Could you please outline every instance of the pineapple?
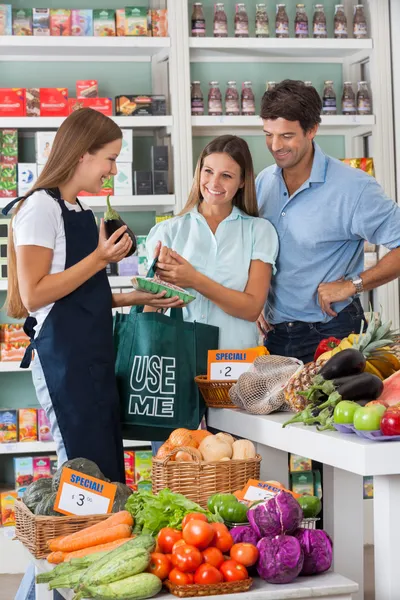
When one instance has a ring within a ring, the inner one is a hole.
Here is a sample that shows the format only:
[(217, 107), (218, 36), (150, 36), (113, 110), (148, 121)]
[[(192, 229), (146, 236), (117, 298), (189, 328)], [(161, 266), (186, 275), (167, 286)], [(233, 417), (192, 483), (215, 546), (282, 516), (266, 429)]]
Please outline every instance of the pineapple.
[[(380, 364), (394, 368), (393, 371), (400, 369), (400, 340), (390, 328), (392, 323), (382, 323), (381, 317), (375, 313), (375, 318), (371, 319), (365, 332), (363, 334), (364, 322), (359, 335), (353, 334), (348, 338), (354, 349), (358, 349), (364, 355), (368, 362), (366, 370), (375, 373), (374, 368), (380, 374), (377, 368)], [(328, 359), (328, 357), (324, 357), (316, 362), (312, 362), (304, 366), (304, 368), (290, 379), (285, 390), (285, 402), (291, 410), (297, 412), (303, 410), (307, 403), (307, 399), (298, 393), (307, 389), (312, 385), (313, 378)]]

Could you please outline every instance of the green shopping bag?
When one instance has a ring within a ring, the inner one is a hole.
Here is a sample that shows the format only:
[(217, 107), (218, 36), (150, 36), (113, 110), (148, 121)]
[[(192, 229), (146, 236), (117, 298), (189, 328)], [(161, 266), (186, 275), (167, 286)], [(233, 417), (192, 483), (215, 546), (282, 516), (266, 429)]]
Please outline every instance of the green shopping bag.
[(157, 312), (143, 312), (143, 307), (132, 307), (129, 314), (116, 314), (114, 324), (114, 338), (116, 346), (116, 374), (120, 398), (123, 435), (125, 439), (165, 441), (173, 430), (180, 427), (196, 430), (205, 412), (205, 404), (194, 381), (194, 376), (207, 373), (207, 362), (208, 350), (218, 348), (219, 328), (195, 322), (184, 321), (182, 309), (170, 309), (170, 316)]

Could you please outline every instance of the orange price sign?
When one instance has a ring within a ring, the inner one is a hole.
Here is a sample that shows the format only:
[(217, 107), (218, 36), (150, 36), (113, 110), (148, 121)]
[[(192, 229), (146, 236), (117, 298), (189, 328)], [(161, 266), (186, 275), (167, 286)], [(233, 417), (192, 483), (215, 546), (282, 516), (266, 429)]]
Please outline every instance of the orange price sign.
[(106, 514), (111, 512), (117, 488), (116, 485), (104, 481), (65, 467), (62, 472), (60, 483), (54, 507), (55, 510), (66, 515), (76, 515), (80, 516), (92, 514)]

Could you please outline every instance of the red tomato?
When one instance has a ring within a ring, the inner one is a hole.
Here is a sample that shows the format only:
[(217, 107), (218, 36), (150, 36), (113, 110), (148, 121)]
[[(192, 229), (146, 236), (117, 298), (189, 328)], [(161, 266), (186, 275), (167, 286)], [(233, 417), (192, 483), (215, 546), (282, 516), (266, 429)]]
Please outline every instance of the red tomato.
[(244, 566), (247, 567), (254, 565), (257, 562), (259, 554), (257, 547), (250, 543), (239, 543), (233, 545), (230, 551), (230, 555), (232, 559)]
[(248, 573), (246, 567), (240, 564), (234, 560), (229, 560), (224, 562), (220, 569), (220, 570), (224, 577), (225, 581), (237, 581), (244, 580), (248, 578)]
[(201, 552), (195, 547), (191, 545), (183, 544), (185, 545), (180, 545), (173, 550), (172, 560), (173, 566), (184, 572), (193, 572), (199, 567), (203, 560)]
[(212, 541), (211, 545), (219, 549), (222, 553), (226, 553), (230, 550), (233, 545), (233, 539), (227, 527), (222, 523), (212, 523), (211, 526), (214, 531), (214, 538)]
[(162, 529), (161, 529), (158, 535), (157, 540), (158, 547), (160, 552), (167, 554), (171, 553), (174, 545), (178, 540), (182, 539), (182, 532), (171, 528), (167, 527)]
[(224, 561), (225, 560), (223, 555), (221, 551), (215, 547), (210, 547), (203, 551), (203, 556), (204, 562), (209, 564), (217, 568), (219, 568)]
[(201, 520), (194, 519), (188, 522), (184, 528), (182, 534), (183, 538), (187, 544), (192, 545), (202, 550), (206, 549), (210, 544), (214, 537), (214, 531), (210, 524)]
[(393, 407), (389, 407), (384, 413), (380, 423), (380, 428), (382, 433), (389, 436), (396, 435), (400, 435), (400, 406), (395, 406)]
[(193, 575), (190, 573), (183, 572), (176, 568), (174, 568), (170, 571), (169, 576), (169, 581), (177, 585), (185, 585), (192, 584), (194, 580)]
[(165, 555), (172, 563), (172, 553), (167, 553), (169, 554), (165, 554)]
[(175, 548), (181, 545), (186, 545), (186, 542), (182, 539), (179, 540), (174, 544), (172, 549), (172, 553), (174, 552)]
[(182, 529), (184, 529), (188, 522), (192, 520), (200, 520), (206, 522), (208, 522), (207, 517), (205, 514), (201, 513), (197, 513), (193, 512), (195, 513), (188, 513), (184, 518), (182, 522)]
[(172, 569), (172, 565), (170, 561), (167, 556), (161, 553), (155, 553), (155, 552), (151, 554), (151, 558), (149, 566), (147, 570), (158, 577), (162, 580), (166, 579)]
[(223, 580), (223, 575), (218, 569), (213, 566), (209, 564), (202, 564), (196, 571), (194, 575), (194, 584), (210, 584), (221, 583)]

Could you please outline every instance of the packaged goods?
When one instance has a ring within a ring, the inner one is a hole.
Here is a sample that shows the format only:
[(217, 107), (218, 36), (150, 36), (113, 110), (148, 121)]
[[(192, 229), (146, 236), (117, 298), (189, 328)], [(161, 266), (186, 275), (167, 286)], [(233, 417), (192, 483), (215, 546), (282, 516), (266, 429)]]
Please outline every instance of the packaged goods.
[(26, 97), (26, 93), (25, 89), (21, 88), (0, 88), (0, 117), (16, 117), (25, 116)]
[(33, 481), (33, 457), (14, 457), (14, 464), (15, 486), (16, 489), (29, 486)]
[(20, 196), (24, 195), (31, 189), (37, 178), (37, 167), (36, 163), (18, 163), (18, 195)]
[(208, 104), (208, 114), (211, 116), (217, 116), (222, 115), (222, 97), (218, 81), (212, 81), (209, 83)]
[(289, 21), (288, 16), (286, 10), (286, 4), (277, 4), (276, 8), (275, 31), (276, 38), (289, 38)]
[(50, 8), (33, 8), (33, 13), (32, 17), (33, 23), (33, 36), (50, 36)]
[[(17, 196), (17, 164), (0, 164), (0, 197), (5, 198), (12, 198)], [(5, 349), (1, 347), (0, 352), (0, 360), (5, 360), (3, 356)]]
[(26, 88), (26, 116), (40, 116), (40, 88)]
[(356, 115), (356, 97), (352, 87), (352, 83), (348, 81), (344, 82), (342, 97), (342, 114), (347, 115)]
[(147, 116), (152, 115), (152, 101), (150, 96), (146, 95), (141, 95), (137, 96), (133, 95), (123, 95), (115, 97), (115, 105), (116, 115), (123, 116)]
[(163, 195), (168, 194), (168, 172), (164, 171), (153, 171), (152, 175), (153, 181), (153, 194), (158, 195)]
[(83, 108), (91, 108), (108, 116), (112, 116), (112, 100), (109, 98), (84, 98), (78, 99), (74, 98), (70, 98), (68, 102), (69, 104), (69, 114), (76, 110)]
[(364, 7), (361, 3), (354, 6), (353, 27), (353, 37), (357, 39), (364, 39), (368, 37), (368, 33), (367, 24), (364, 12)]
[(191, 18), (191, 33), (192, 37), (206, 37), (206, 23), (204, 15), (202, 3), (200, 2), (193, 3), (193, 8)]
[(256, 9), (255, 32), (255, 38), (265, 38), (269, 37), (269, 20), (265, 4), (264, 3), (260, 4), (256, 4)]
[(292, 473), (291, 478), (292, 485), (291, 487), (293, 492), (301, 495), (305, 495), (314, 496), (314, 477), (312, 472), (303, 472), (301, 473)]
[(0, 4), (0, 35), (12, 35), (12, 8), (11, 4)]
[(8, 491), (0, 494), (1, 518), (1, 522), (2, 526), (15, 526), (15, 502), (18, 496), (17, 492), (13, 491)]
[(311, 471), (312, 469), (312, 460), (298, 455), (292, 454), (290, 456), (290, 471), (292, 472), (307, 471)]
[(151, 146), (151, 153), (152, 171), (168, 171), (168, 146)]
[(77, 80), (76, 83), (76, 95), (77, 99), (88, 98), (98, 98), (98, 84), (97, 80)]
[(368, 83), (365, 81), (358, 82), (357, 101), (357, 113), (361, 115), (370, 115), (372, 111), (371, 110), (371, 101), (369, 92), (368, 87)]
[(149, 266), (148, 261), (146, 256), (139, 256), (138, 264), (138, 268), (139, 276), (146, 276), (149, 270)]
[(200, 81), (193, 81), (191, 85), (191, 114), (194, 116), (200, 116), (204, 115), (204, 99), (200, 84)]
[(18, 441), (17, 424), (17, 411), (10, 409), (0, 409), (0, 443), (14, 443)]
[(327, 38), (327, 26), (325, 13), (323, 4), (316, 4), (315, 7), (313, 19), (313, 38)]
[(68, 97), (68, 88), (40, 88), (40, 115), (43, 117), (61, 117), (68, 116), (69, 112)]
[(28, 337), (25, 333), (23, 329), (23, 325), (14, 323), (12, 324), (0, 324), (0, 342), (16, 343), (29, 341)]
[(252, 116), (255, 115), (255, 99), (252, 87), (252, 81), (246, 81), (242, 83), (241, 104), (241, 109), (242, 115)]
[(373, 158), (347, 158), (345, 159), (341, 159), (341, 161), (350, 166), (354, 168), (358, 168), (364, 171), (369, 175), (374, 176), (374, 163)]
[(124, 462), (125, 466), (126, 486), (132, 487), (135, 483), (135, 451), (124, 451)]
[(138, 256), (132, 255), (133, 256), (123, 258), (118, 264), (118, 274), (121, 276), (138, 276)]
[(309, 38), (309, 28), (308, 19), (304, 4), (296, 4), (295, 28), (295, 38)]
[(138, 235), (140, 236), (136, 236), (137, 244), (137, 252), (139, 257), (143, 257), (142, 256), (146, 257), (147, 255), (146, 248), (146, 244), (147, 236)]
[(327, 115), (337, 115), (336, 95), (334, 89), (332, 80), (328, 80), (324, 82), (324, 87), (322, 101), (323, 103), (322, 114)]
[(134, 189), (135, 195), (152, 195), (152, 173), (143, 171), (134, 171)]
[(106, 273), (108, 277), (113, 276), (118, 276), (118, 263), (109, 263), (106, 268)]
[(93, 36), (93, 9), (71, 9), (71, 36)]
[(135, 451), (135, 480), (139, 487), (139, 482), (150, 482), (151, 478), (152, 460), (152, 451)]
[(118, 162), (117, 171), (118, 169), (117, 175), (114, 176), (114, 196), (130, 196), (133, 194), (132, 169), (132, 163), (126, 163)]
[(122, 8), (120, 9), (116, 9), (115, 13), (116, 23), (116, 35), (119, 36), (125, 36), (125, 10), (126, 9)]
[(32, 17), (32, 9), (15, 9), (12, 14), (13, 18), (13, 35), (20, 36), (29, 36), (33, 34)]
[(47, 478), (51, 477), (51, 472), (50, 457), (34, 457), (33, 460), (33, 480), (36, 481), (42, 478)]
[(15, 165), (18, 161), (18, 129), (2, 129), (1, 132), (0, 155), (0, 163), (5, 164), (10, 164)]
[[(41, 131), (35, 133), (36, 162), (40, 165), (43, 165), (47, 162), (56, 133), (52, 131)], [(38, 177), (40, 174), (40, 170), (38, 167)]]
[(245, 3), (237, 3), (236, 8), (234, 21), (235, 33), (235, 37), (240, 38), (245, 38), (249, 37), (249, 28), (248, 17)]
[(151, 11), (151, 15), (152, 37), (168, 37), (168, 13), (167, 9), (157, 9)]
[(237, 87), (236, 81), (229, 81), (226, 91), (225, 98), (225, 114), (229, 116), (236, 116), (240, 115), (239, 95)]
[(348, 37), (347, 24), (347, 19), (344, 10), (344, 4), (339, 4), (335, 6), (334, 27), (334, 37), (340, 39), (345, 39)]
[(71, 36), (71, 10), (67, 9), (53, 9), (53, 7), (50, 11), (50, 34), (53, 36)]
[(49, 455), (50, 462), (50, 466), (51, 476), (55, 475), (58, 469), (58, 459), (56, 455), (51, 455), (50, 457)]
[(122, 163), (133, 163), (133, 138), (132, 129), (122, 129), (122, 136), (123, 134), (121, 151), (117, 159), (117, 163), (121, 162)]
[(38, 435), (39, 441), (44, 442), (49, 442), (53, 440), (51, 433), (50, 423), (47, 417), (46, 411), (44, 409), (40, 409), (37, 411), (38, 429)]
[(8, 272), (6, 260), (5, 262), (4, 259), (1, 259), (0, 262), (0, 280), (6, 280), (8, 277)]
[(18, 409), (18, 422), (19, 442), (29, 442), (38, 441), (37, 414), (37, 410), (32, 408)]
[(7, 248), (7, 239), (2, 240), (0, 237), (0, 259), (6, 260), (7, 258), (8, 251)]
[(214, 37), (228, 37), (228, 31), (227, 16), (224, 7), (224, 3), (216, 3), (214, 6), (213, 32)]
[(132, 7), (125, 7), (125, 36), (148, 36), (147, 8), (134, 6)]
[(93, 10), (93, 22), (94, 36), (107, 37), (116, 35), (115, 18), (115, 10), (102, 9), (98, 10)]
[(164, 116), (167, 114), (166, 111), (166, 99), (165, 95), (152, 95), (151, 98), (151, 102), (152, 112), (153, 116)]

